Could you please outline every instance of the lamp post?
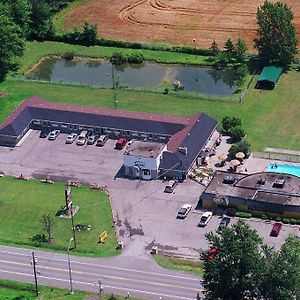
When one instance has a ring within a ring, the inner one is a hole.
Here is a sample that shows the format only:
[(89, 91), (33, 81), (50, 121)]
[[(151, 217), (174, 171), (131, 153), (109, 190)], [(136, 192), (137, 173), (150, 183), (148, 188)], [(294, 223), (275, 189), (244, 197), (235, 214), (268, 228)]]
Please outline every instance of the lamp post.
[(102, 290), (103, 292), (102, 283), (100, 279), (98, 281), (99, 295), (99, 299), (101, 300), (102, 298)]
[(197, 60), (196, 46), (196, 40), (194, 37), (193, 40), (192, 39), (194, 46), (196, 58)]
[(37, 258), (35, 256), (34, 252), (32, 252), (32, 261), (33, 269), (34, 273), (35, 285), (36, 296), (38, 297), (39, 294), (38, 289), (37, 275), (36, 266), (37, 262)]
[(69, 255), (71, 244), (74, 239), (75, 238), (71, 237), (69, 242), (67, 251), (68, 263), (69, 274), (70, 286), (70, 294), (74, 294), (73, 288), (72, 277), (71, 268), (70, 255)]

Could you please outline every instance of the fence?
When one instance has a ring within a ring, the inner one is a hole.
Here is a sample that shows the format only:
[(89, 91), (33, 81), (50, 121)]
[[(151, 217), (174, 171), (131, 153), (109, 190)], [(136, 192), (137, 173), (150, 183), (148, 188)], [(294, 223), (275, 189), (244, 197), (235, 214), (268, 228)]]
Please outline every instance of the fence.
[(253, 152), (252, 155), (255, 158), (263, 158), (273, 160), (278, 160), (285, 161), (289, 162), (300, 163), (300, 156), (298, 155), (287, 154), (281, 153), (260, 152)]

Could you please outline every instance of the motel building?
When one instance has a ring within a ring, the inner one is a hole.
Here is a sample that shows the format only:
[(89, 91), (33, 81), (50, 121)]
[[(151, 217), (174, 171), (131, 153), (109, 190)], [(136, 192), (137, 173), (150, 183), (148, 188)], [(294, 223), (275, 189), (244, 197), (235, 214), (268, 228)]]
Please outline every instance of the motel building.
[(29, 130), (39, 130), (48, 132), (54, 130), (59, 130), (63, 134), (78, 133), (84, 130), (94, 134), (105, 134), (111, 139), (116, 140), (122, 137), (126, 138), (129, 142), (124, 150), (123, 165), (127, 177), (147, 180), (160, 178), (177, 179), (185, 179), (188, 172), (195, 163), (198, 157), (203, 155), (205, 147), (215, 130), (218, 122), (204, 113), (197, 113), (188, 117), (155, 114), (149, 113), (117, 110), (66, 104), (57, 102), (48, 102), (38, 97), (32, 97), (23, 101), (0, 126), (0, 146), (16, 148)]

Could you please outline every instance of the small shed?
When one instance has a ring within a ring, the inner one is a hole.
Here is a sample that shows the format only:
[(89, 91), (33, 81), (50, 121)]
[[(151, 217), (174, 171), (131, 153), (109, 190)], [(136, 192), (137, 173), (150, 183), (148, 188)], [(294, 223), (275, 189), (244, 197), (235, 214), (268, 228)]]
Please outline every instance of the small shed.
[(268, 67), (264, 67), (261, 73), (257, 82), (257, 87), (260, 88), (269, 89), (273, 89), (277, 84), (279, 80), (283, 70), (281, 67), (271, 66), (266, 66)]

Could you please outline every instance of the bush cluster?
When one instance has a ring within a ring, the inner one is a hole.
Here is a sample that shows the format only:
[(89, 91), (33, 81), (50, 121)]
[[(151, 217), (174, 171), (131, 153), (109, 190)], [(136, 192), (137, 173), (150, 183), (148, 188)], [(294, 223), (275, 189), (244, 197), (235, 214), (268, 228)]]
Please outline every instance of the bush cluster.
[(248, 212), (241, 211), (237, 211), (235, 214), (236, 217), (245, 218), (250, 218), (252, 217), (252, 213)]

